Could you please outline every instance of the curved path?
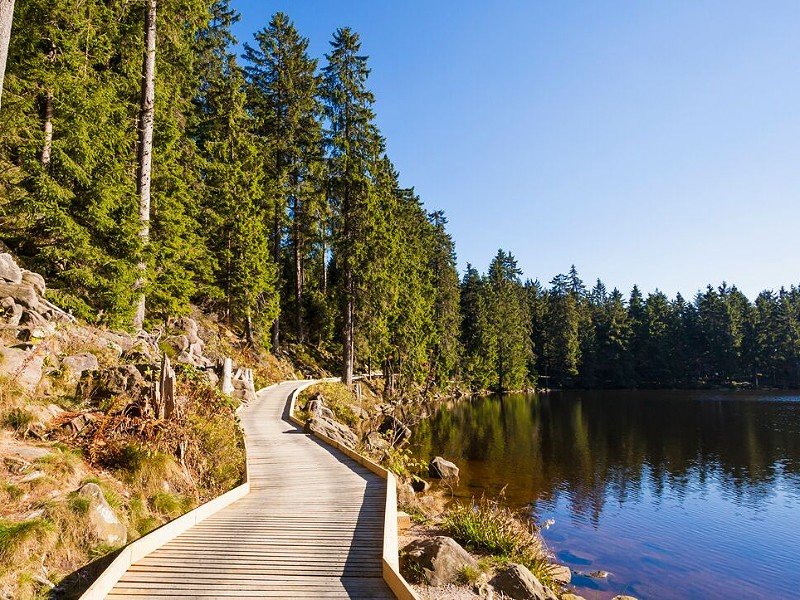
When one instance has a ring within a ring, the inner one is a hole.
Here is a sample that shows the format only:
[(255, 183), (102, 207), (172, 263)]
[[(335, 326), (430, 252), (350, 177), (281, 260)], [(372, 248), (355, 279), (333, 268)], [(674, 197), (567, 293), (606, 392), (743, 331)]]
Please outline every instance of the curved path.
[(307, 382), (287, 382), (260, 392), (255, 403), (240, 412), (248, 446), (250, 493), (172, 540), (129, 568), (108, 597), (114, 599), (141, 598), (395, 598), (382, 579), (382, 547), (386, 482), (362, 466), (303, 433), (287, 421), (287, 399), (293, 390)]

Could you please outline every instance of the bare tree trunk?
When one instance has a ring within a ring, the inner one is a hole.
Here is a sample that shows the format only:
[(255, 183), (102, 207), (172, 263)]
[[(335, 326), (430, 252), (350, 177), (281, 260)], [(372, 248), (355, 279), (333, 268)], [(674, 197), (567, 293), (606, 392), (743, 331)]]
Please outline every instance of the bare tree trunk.
[(15, 0), (0, 0), (0, 98), (2, 97), (3, 83), (7, 60), (9, 42), (11, 33)]
[(53, 133), (53, 92), (48, 90), (42, 100), (42, 112), (44, 139), (41, 155), (41, 163), (45, 168), (50, 164), (51, 160)]
[[(149, 230), (151, 194), (152, 156), (154, 121), (156, 38), (156, 0), (146, 0), (145, 31), (145, 49), (143, 61), (139, 126), (138, 168), (137, 189), (139, 197), (140, 238), (143, 253), (149, 242)], [(147, 267), (146, 262), (143, 258), (138, 265), (140, 273), (135, 286), (141, 290), (133, 327), (141, 329), (144, 322), (146, 303), (144, 288), (147, 276)]]

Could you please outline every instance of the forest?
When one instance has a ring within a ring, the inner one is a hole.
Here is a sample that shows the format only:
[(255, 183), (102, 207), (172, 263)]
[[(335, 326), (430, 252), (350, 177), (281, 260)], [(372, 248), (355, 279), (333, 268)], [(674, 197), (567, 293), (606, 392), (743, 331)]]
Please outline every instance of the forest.
[(484, 275), (471, 266), (460, 276), (445, 213), (427, 208), (413, 188), (403, 187), (376, 121), (369, 63), (357, 32), (344, 26), (333, 33), (323, 61), (309, 55), (309, 42), (284, 13), (275, 13), (238, 56), (231, 26), (239, 19), (228, 0), (147, 0), (138, 4), (109, 0), (32, 0), (16, 5), (0, 109), (0, 241), (51, 284), (47, 297), (84, 320), (114, 328), (154, 328), (196, 306), (230, 324), (251, 345), (276, 353), (290, 347), (313, 347), (336, 357), (329, 367), (351, 383), (354, 372), (380, 368), (399, 391), (462, 388), (505, 390), (538, 387), (690, 387), (739, 384), (784, 387), (800, 386), (800, 289), (761, 292), (753, 303), (733, 286), (709, 287), (690, 300), (653, 293), (608, 291), (600, 281), (589, 290), (574, 268), (549, 282), (524, 281), (512, 253), (499, 250)]

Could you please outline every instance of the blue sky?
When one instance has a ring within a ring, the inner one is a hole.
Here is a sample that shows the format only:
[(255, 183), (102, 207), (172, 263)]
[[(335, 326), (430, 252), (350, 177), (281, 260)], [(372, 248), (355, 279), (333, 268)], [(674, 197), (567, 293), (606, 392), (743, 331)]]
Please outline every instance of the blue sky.
[(302, 34), (310, 38), (312, 54), (321, 58), (336, 27), (349, 26), (361, 33), (364, 53), (369, 55), (379, 123), (404, 185), (414, 186), (429, 208), (446, 210), (462, 270), (468, 261), (483, 271), (499, 247), (512, 251), (527, 277), (548, 281), (574, 263), (585, 280), (601, 279), (627, 292), (637, 282), (644, 291), (680, 292), (688, 296), (709, 283), (733, 282), (751, 297), (761, 290), (800, 282), (800, 2), (599, 2), (315, 0), (276, 1), (232, 0), (243, 17), (234, 32), (245, 42), (279, 9), (289, 14)]

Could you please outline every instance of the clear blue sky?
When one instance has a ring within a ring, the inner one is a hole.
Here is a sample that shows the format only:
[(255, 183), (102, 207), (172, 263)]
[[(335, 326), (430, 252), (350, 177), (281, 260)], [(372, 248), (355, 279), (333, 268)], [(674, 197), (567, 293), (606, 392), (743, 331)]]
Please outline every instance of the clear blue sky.
[(526, 276), (547, 282), (574, 263), (589, 284), (597, 277), (627, 292), (635, 282), (645, 291), (683, 292), (687, 297), (708, 283), (733, 282), (752, 298), (760, 290), (800, 282), (800, 2), (673, 1), (667, 2), (400, 1), (362, 0), (232, 0), (243, 17), (234, 32), (245, 42), (279, 9), (289, 14), (302, 34), (310, 38), (312, 54), (322, 59), (335, 28), (349, 25), (361, 34), (364, 53), (369, 55), (379, 123), (404, 185), (414, 185), (428, 207), (447, 211), (461, 269), (468, 261), (483, 271), (499, 247), (512, 251)]

